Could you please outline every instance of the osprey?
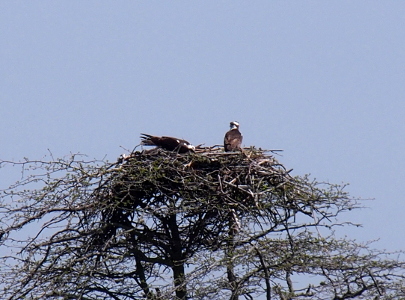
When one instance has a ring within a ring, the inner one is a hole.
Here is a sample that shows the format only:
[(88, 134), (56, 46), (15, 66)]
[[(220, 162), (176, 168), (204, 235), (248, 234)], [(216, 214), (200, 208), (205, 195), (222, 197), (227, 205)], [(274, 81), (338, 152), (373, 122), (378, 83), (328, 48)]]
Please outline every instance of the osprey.
[(148, 135), (150, 134), (141, 134), (141, 143), (142, 145), (151, 146), (157, 146), (166, 150), (181, 153), (186, 153), (190, 151), (194, 151), (195, 147), (185, 140), (173, 137), (161, 136), (163, 137)]
[(235, 121), (231, 122), (230, 123), (230, 130), (225, 134), (224, 141), (224, 146), (225, 152), (227, 152), (241, 150), (241, 145), (243, 137), (239, 130), (239, 123)]

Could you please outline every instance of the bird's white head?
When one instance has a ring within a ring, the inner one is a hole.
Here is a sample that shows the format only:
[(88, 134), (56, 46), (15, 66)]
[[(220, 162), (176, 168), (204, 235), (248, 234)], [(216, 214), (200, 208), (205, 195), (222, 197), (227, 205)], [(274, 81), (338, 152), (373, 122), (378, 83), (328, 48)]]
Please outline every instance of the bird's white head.
[(231, 131), (233, 129), (238, 129), (239, 127), (239, 123), (237, 121), (233, 121), (231, 122), (230, 123), (230, 127)]
[(190, 144), (188, 144), (186, 145), (188, 149), (194, 152), (195, 150), (195, 146)]

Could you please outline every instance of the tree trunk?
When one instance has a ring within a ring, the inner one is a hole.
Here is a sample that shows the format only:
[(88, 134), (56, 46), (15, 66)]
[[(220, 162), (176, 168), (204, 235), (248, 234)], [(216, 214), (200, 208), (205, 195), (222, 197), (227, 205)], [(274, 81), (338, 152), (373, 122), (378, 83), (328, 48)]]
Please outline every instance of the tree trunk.
[(185, 274), (184, 259), (182, 249), (183, 251), (181, 240), (175, 213), (169, 217), (168, 223), (171, 236), (171, 247), (172, 251), (171, 253), (171, 257), (173, 264), (172, 268), (173, 272), (174, 285), (175, 287), (176, 300), (185, 300), (187, 297), (187, 292), (185, 280)]
[(234, 273), (234, 263), (233, 261), (235, 245), (235, 236), (237, 233), (237, 220), (235, 219), (236, 215), (234, 215), (231, 211), (229, 214), (229, 233), (227, 249), (227, 254), (226, 252), (228, 262), (227, 265), (227, 275), (232, 294), (230, 298), (230, 300), (238, 300), (239, 296), (237, 284), (237, 279)]

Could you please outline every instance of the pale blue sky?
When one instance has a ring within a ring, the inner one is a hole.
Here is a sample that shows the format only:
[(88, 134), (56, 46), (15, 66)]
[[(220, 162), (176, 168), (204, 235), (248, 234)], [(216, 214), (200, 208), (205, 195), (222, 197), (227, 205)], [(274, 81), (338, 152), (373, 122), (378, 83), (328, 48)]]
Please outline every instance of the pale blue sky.
[[(311, 173), (313, 177), (334, 183), (350, 182), (349, 190), (353, 196), (376, 199), (365, 203), (369, 208), (351, 213), (350, 219), (364, 224), (364, 228), (343, 231), (349, 236), (362, 240), (382, 238), (375, 246), (392, 250), (405, 248), (405, 241), (403, 237), (405, 201), (405, 165), (403, 157), (405, 146), (405, 2), (400, 1), (73, 1), (1, 1), (0, 6), (0, 141), (0, 159), (43, 158), (49, 148), (56, 157), (79, 151), (92, 157), (113, 160), (124, 151), (119, 146), (131, 149), (139, 143), (139, 133), (178, 136), (196, 144), (220, 144), (231, 120), (240, 121), (245, 146), (253, 145), (269, 149), (284, 149), (283, 157), (278, 158), (297, 175)], [(0, 170), (0, 181), (9, 181), (9, 174)]]

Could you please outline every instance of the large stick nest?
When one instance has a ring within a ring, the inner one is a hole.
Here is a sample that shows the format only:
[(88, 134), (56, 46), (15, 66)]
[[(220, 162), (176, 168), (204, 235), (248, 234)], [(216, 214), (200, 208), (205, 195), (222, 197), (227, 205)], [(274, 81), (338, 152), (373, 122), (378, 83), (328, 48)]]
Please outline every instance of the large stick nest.
[[(272, 212), (274, 220), (281, 217), (277, 211), (280, 206), (288, 210), (296, 210), (298, 206), (291, 199), (296, 198), (293, 180), (289, 173), (268, 151), (252, 148), (246, 148), (239, 152), (226, 153), (217, 148), (204, 148), (198, 147), (195, 153), (181, 154), (156, 148), (148, 151), (133, 152), (130, 156), (122, 157), (111, 171), (111, 175), (97, 191), (97, 197), (101, 202), (103, 231), (101, 235), (97, 235), (95, 243), (104, 242), (116, 234), (119, 228), (131, 229), (138, 236), (144, 236), (146, 226), (150, 237), (157, 234), (160, 240), (165, 234), (168, 241), (172, 238), (167, 232), (173, 221), (172, 217), (179, 222), (184, 231), (179, 233), (184, 237), (192, 237), (208, 243), (214, 237), (226, 233), (231, 227), (239, 226), (239, 220), (245, 215), (258, 216)], [(144, 219), (153, 220), (152, 223), (145, 224)]]
[(195, 153), (179, 154), (157, 148), (147, 151), (135, 152), (128, 156), (121, 159), (120, 171), (114, 181), (115, 185), (114, 192), (119, 194), (119, 198), (130, 196), (134, 205), (144, 207), (152, 204), (156, 201), (172, 199), (181, 200), (184, 205), (198, 202), (207, 204), (213, 201), (220, 204), (235, 205), (242, 209), (253, 207), (260, 209), (265, 203), (261, 203), (261, 196), (269, 192), (285, 191), (284, 185), (290, 182), (292, 178), (287, 170), (272, 155), (268, 155), (268, 151), (248, 147), (241, 152), (225, 152), (217, 148), (199, 148)]

